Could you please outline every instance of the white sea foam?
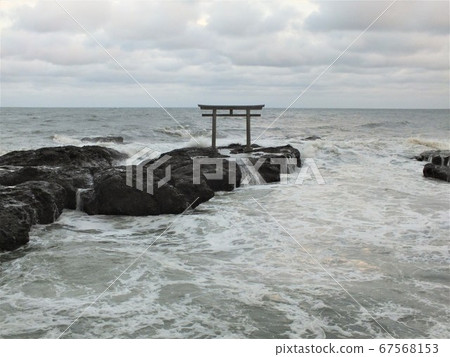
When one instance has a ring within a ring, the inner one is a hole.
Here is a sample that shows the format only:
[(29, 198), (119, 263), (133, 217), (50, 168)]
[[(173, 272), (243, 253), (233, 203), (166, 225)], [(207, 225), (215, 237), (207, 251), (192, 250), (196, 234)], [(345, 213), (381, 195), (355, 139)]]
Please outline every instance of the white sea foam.
[(86, 144), (79, 139), (62, 134), (55, 134), (54, 136), (53, 134), (52, 140), (56, 143), (64, 145), (71, 145), (80, 146)]
[[(292, 119), (280, 123), (280, 128), (266, 133), (257, 143), (264, 145), (282, 145), (289, 141), (299, 148), (303, 158), (313, 158), (326, 184), (318, 185), (312, 175), (300, 184), (274, 184), (242, 187), (232, 192), (222, 193), (181, 217), (169, 227), (176, 217), (172, 215), (141, 217), (111, 216), (89, 216), (81, 212), (66, 210), (54, 224), (33, 227), (30, 245), (13, 253), (0, 254), (3, 274), (0, 278), (2, 337), (56, 337), (137, 257), (146, 252), (67, 332), (67, 337), (180, 338), (220, 337), (235, 338), (379, 338), (388, 337), (370, 317), (376, 318), (394, 337), (407, 338), (429, 337), (444, 338), (450, 334), (446, 313), (448, 309), (448, 184), (422, 178), (423, 163), (409, 159), (411, 152), (422, 151), (423, 142), (404, 140), (417, 128), (422, 128), (423, 118), (408, 111), (398, 125), (369, 127), (381, 119), (371, 112), (353, 123), (352, 112), (333, 113), (332, 119), (299, 111), (291, 113)], [(145, 146), (163, 152), (185, 145), (189, 139), (180, 135), (163, 135), (147, 129), (144, 120), (133, 126), (111, 121), (131, 137), (125, 144), (102, 144), (133, 154)], [(246, 137), (241, 122), (223, 122), (224, 136), (217, 145), (241, 141)], [(443, 148), (442, 122), (426, 126), (427, 147)], [(73, 137), (95, 136), (81, 128), (71, 128)], [(255, 138), (267, 123), (254, 120)], [(314, 134), (325, 139), (308, 142), (297, 139)], [(211, 124), (200, 118), (194, 124), (206, 131)], [(363, 309), (333, 280), (337, 281), (365, 308)], [(34, 147), (42, 143), (33, 137), (29, 140)], [(75, 143), (69, 136), (57, 143)], [(168, 121), (157, 126), (170, 128), (172, 123)]]
[(186, 138), (190, 137), (191, 134), (187, 128), (183, 128), (179, 127), (175, 128), (171, 127), (167, 127), (160, 129), (156, 129), (155, 131), (170, 135), (172, 136), (176, 136)]
[(198, 136), (200, 137), (191, 137), (189, 141), (183, 146), (188, 147), (206, 147), (211, 146), (211, 139), (203, 136)]
[(424, 146), (432, 149), (445, 150), (450, 150), (450, 141), (434, 140), (430, 139), (426, 139), (418, 137), (410, 137), (412, 138), (408, 138), (407, 142), (411, 144)]

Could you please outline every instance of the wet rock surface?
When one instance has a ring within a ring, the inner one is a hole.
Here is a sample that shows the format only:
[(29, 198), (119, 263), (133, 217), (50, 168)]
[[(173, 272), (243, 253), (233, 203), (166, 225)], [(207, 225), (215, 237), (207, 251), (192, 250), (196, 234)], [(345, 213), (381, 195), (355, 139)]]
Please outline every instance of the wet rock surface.
[(54, 222), (59, 216), (63, 210), (65, 199), (65, 191), (63, 187), (57, 184), (43, 181), (30, 181), (13, 186), (0, 186), (0, 250), (12, 250), (28, 242), (29, 238), (29, 230), (33, 224), (48, 224)]
[(70, 209), (76, 209), (76, 196), (78, 188), (87, 188), (92, 186), (92, 174), (93, 170), (89, 168), (76, 167), (72, 166), (65, 167), (17, 166), (6, 166), (4, 167), (0, 167), (0, 185), (9, 186), (14, 186), (29, 181), (44, 181), (58, 184), (65, 189), (66, 195), (64, 207)]
[[(425, 151), (415, 157), (416, 160), (421, 161), (427, 161), (432, 162), (432, 163), (441, 165), (442, 164), (448, 165), (450, 154), (450, 150), (428, 150), (430, 151)], [(435, 162), (432, 161), (434, 160)]]
[(82, 142), (89, 143), (111, 143), (122, 144), (124, 141), (123, 137), (119, 136), (101, 136), (97, 137), (85, 137), (81, 139)]
[(432, 150), (423, 152), (419, 155), (415, 156), (415, 159), (419, 161), (427, 161), (428, 163), (424, 166), (423, 173), (424, 177), (437, 179), (443, 181), (450, 182), (450, 150)]
[(450, 182), (450, 168), (449, 166), (445, 166), (437, 165), (430, 163), (429, 163), (424, 166), (423, 173), (424, 177), (432, 178), (448, 182)]
[[(115, 150), (99, 146), (69, 146), (10, 152), (0, 157), (0, 250), (12, 250), (28, 242), (30, 229), (33, 224), (46, 224), (54, 222), (59, 216), (64, 208), (82, 210), (88, 214), (125, 215), (137, 215), (179, 214), (189, 207), (193, 208), (212, 198), (217, 191), (230, 191), (239, 186), (243, 176), (238, 162), (242, 155), (256, 168), (265, 182), (275, 182), (280, 180), (280, 164), (275, 160), (286, 158), (292, 159), (287, 171), (301, 166), (300, 154), (298, 150), (289, 145), (277, 147), (263, 148), (253, 144), (253, 151), (248, 153), (245, 146), (237, 144), (217, 149), (209, 148), (186, 148), (178, 149), (162, 154), (157, 158), (149, 159), (127, 166), (116, 166), (125, 163), (126, 155)], [(86, 138), (99, 141), (101, 138)]]
[(232, 144), (228, 146), (220, 148), (230, 150), (230, 156), (245, 154), (239, 158), (248, 160), (257, 171), (264, 183), (280, 182), (280, 173), (292, 173), (297, 167), (301, 167), (301, 156), (299, 150), (289, 145), (273, 147), (261, 147), (257, 145), (252, 145), (252, 150), (250, 153), (246, 153), (246, 147), (239, 144)]
[(60, 167), (62, 166), (91, 167), (99, 168), (112, 166), (119, 161), (126, 159), (126, 155), (113, 149), (97, 146), (85, 146), (81, 147), (71, 146), (63, 146), (61, 147), (48, 147), (35, 150), (17, 151), (10, 152), (0, 157), (0, 166), (10, 165), (19, 166), (47, 166)]

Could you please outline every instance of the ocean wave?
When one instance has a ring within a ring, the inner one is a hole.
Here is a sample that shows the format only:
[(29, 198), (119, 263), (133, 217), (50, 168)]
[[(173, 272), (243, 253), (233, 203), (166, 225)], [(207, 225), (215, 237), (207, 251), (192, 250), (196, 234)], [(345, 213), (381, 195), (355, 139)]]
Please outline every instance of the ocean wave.
[(412, 137), (407, 139), (408, 143), (416, 145), (420, 145), (435, 149), (442, 150), (450, 150), (450, 142), (448, 141), (437, 140), (429, 139), (425, 139), (417, 137)]
[(377, 128), (385, 125), (383, 124), (385, 123), (375, 122), (371, 122), (373, 123), (368, 123), (360, 125), (357, 127), (364, 128)]
[(178, 127), (165, 127), (163, 128), (155, 129), (156, 132), (162, 133), (167, 135), (176, 137), (189, 138), (205, 136), (211, 136), (211, 131), (206, 129), (202, 129), (194, 131), (191, 130), (186, 128)]
[(375, 122), (371, 122), (359, 125), (356, 127), (363, 128), (377, 128), (381, 127), (390, 128), (396, 128), (401, 126), (405, 126), (411, 123), (407, 120), (402, 120), (404, 121), (391, 121)]
[(92, 143), (84, 142), (80, 139), (66, 135), (62, 134), (56, 134), (52, 136), (52, 140), (56, 143), (62, 145), (70, 145), (79, 146), (94, 145), (101, 146), (113, 149), (126, 154), (126, 155), (131, 156), (135, 154), (147, 146), (145, 144), (136, 142), (124, 144), (120, 143), (110, 142), (104, 142), (100, 141)]
[(172, 136), (187, 138), (191, 136), (190, 132), (186, 129), (180, 127), (176, 128), (164, 127), (166, 128), (155, 129), (155, 131), (161, 133), (166, 134)]
[(57, 143), (60, 144), (67, 145), (71, 145), (80, 146), (85, 144), (79, 139), (62, 134), (56, 134), (52, 136), (52, 140)]
[(185, 147), (207, 147), (211, 145), (210, 139), (206, 137), (202, 136), (198, 137), (191, 137), (190, 141), (187, 143), (186, 143)]

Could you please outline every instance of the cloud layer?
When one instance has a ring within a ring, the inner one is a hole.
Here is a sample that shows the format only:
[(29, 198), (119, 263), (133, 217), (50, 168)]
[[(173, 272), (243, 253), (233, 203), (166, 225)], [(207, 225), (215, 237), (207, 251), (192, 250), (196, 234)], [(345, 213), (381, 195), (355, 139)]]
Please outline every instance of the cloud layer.
[[(198, 103), (264, 103), (268, 106), (286, 107), (391, 3), (382, 1), (248, 1), (60, 1), (61, 6), (51, 1), (16, 1), (3, 1), (0, 10), (1, 36), (1, 106), (156, 106), (155, 102), (140, 88), (110, 56), (111, 55), (165, 106), (194, 106)], [(294, 106), (300, 107), (449, 107), (449, 3), (445, 1), (398, 1), (370, 29), (361, 36)], [(108, 51), (110, 55), (96, 43), (93, 37)]]

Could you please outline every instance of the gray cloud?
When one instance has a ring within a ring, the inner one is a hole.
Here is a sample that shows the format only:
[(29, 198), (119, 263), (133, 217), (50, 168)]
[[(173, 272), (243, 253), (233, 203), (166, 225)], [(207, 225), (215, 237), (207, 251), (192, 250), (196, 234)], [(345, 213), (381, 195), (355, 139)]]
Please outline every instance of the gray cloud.
[(210, 7), (208, 28), (222, 36), (227, 36), (240, 37), (244, 36), (249, 37), (260, 37), (270, 33), (282, 31), (289, 25), (289, 20), (293, 17), (298, 14), (294, 7), (286, 6), (281, 2), (276, 9), (272, 8), (269, 10), (257, 2), (244, 2), (240, 3), (222, 2)]
[[(380, 19), (373, 27), (371, 31), (390, 31), (437, 32), (447, 34), (449, 29), (449, 3), (445, 1), (440, 1), (400, 1), (394, 4)], [(364, 0), (362, 1), (317, 1), (320, 6), (318, 11), (311, 15), (306, 22), (306, 27), (312, 31), (326, 31), (341, 30), (362, 31), (385, 9), (393, 2), (391, 1), (376, 1)]]
[[(24, 5), (17, 7), (12, 14), (15, 19), (14, 28), (26, 30), (33, 32), (51, 33), (52, 32), (79, 32), (79, 27), (67, 15), (62, 8), (52, 1), (37, 1), (34, 6)], [(73, 17), (83, 20), (83, 25), (92, 31), (103, 26), (104, 23), (110, 18), (112, 6), (111, 3), (104, 1), (69, 1), (61, 3)]]
[[(278, 2), (168, 2), (160, 1), (100, 2), (94, 1), (62, 2), (68, 9), (108, 50), (113, 56), (166, 105), (193, 106), (199, 101), (230, 102), (255, 101), (281, 107), (287, 105), (325, 68), (333, 61), (388, 4), (380, 1), (346, 2), (321, 2), (309, 3), (285, 0)], [(368, 32), (303, 96), (298, 106), (419, 106), (448, 106), (449, 41), (448, 26), (448, 2), (402, 2), (397, 4)], [(55, 101), (61, 105), (106, 105), (142, 106), (154, 104), (89, 36), (81, 30), (56, 3), (44, 1), (32, 6), (24, 4), (1, 10), (0, 17), (3, 21), (1, 57), (2, 61), (2, 105), (54, 105)]]

